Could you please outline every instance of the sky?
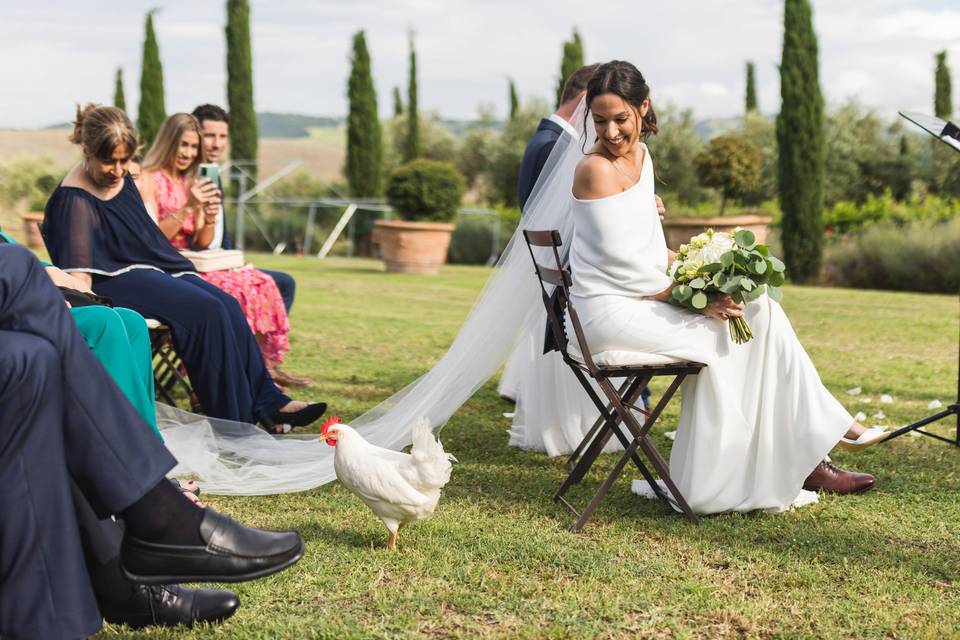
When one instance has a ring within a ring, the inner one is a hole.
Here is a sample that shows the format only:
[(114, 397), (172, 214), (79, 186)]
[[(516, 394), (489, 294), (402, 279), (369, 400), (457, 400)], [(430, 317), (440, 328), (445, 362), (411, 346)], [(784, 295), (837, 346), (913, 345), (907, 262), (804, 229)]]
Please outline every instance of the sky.
[[(779, 111), (778, 63), (782, 44), (783, 0), (630, 0), (593, 0), (538, 2), (510, 0), (250, 0), (256, 110), (342, 117), (347, 109), (345, 93), (352, 35), (365, 29), (382, 115), (391, 114), (393, 86), (406, 93), (408, 32), (416, 33), (420, 107), (452, 119), (476, 118), (481, 102), (492, 106), (497, 114), (507, 113), (507, 78), (513, 78), (522, 101), (554, 95), (563, 41), (577, 28), (583, 38), (587, 62), (623, 59), (633, 62), (646, 76), (654, 104), (670, 103), (693, 110), (697, 118), (730, 117), (742, 113), (746, 60), (755, 62), (760, 108), (767, 114)], [(154, 19), (164, 71), (167, 113), (191, 109), (201, 102), (225, 103), (225, 0), (34, 0), (28, 3), (0, 0), (0, 128), (34, 128), (70, 120), (76, 102), (112, 102), (115, 68), (123, 67), (128, 110), (136, 113), (145, 12), (159, 6)], [(891, 120), (899, 109), (932, 112), (934, 53), (946, 49), (953, 69), (954, 103), (960, 113), (960, 0), (813, 0), (814, 23), (819, 39), (821, 85), (829, 105), (853, 99)]]

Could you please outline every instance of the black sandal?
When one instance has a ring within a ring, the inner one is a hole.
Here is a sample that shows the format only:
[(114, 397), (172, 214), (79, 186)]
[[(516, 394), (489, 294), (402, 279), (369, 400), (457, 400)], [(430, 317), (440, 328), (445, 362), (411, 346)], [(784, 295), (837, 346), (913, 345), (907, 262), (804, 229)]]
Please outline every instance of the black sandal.
[(289, 412), (275, 411), (270, 416), (266, 416), (260, 419), (260, 423), (265, 429), (274, 433), (286, 433), (289, 429), (284, 430), (282, 426), (287, 425), (291, 428), (307, 426), (322, 417), (326, 411), (328, 405), (324, 402), (310, 403), (305, 407), (297, 411)]

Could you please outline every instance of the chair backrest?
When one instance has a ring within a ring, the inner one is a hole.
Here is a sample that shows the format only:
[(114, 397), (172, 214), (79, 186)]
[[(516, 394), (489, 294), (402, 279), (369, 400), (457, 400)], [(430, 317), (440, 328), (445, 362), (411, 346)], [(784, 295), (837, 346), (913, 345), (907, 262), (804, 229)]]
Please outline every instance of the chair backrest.
[[(570, 288), (573, 284), (570, 270), (563, 267), (560, 251), (562, 240), (558, 230), (552, 230), (524, 230), (523, 234), (540, 284), (543, 302), (554, 339), (564, 358), (570, 364), (581, 367), (580, 363), (570, 357), (567, 348), (569, 338), (565, 329), (563, 310), (566, 311), (583, 358), (583, 364), (592, 375), (598, 373), (582, 330), (578, 316), (570, 295)], [(532, 247), (550, 247), (556, 268), (547, 267), (538, 263)], [(557, 296), (556, 305), (547, 290), (547, 284), (555, 286), (553, 295)]]

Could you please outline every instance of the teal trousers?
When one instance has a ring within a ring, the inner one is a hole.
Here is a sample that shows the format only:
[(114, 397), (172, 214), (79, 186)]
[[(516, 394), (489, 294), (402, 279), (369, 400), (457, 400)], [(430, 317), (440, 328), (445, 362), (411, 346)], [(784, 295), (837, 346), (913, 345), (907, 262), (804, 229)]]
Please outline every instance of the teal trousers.
[(136, 410), (160, 437), (157, 426), (152, 365), (152, 356), (148, 331), (143, 317), (131, 309), (99, 306), (73, 307), (71, 312), (81, 334), (98, 359)]

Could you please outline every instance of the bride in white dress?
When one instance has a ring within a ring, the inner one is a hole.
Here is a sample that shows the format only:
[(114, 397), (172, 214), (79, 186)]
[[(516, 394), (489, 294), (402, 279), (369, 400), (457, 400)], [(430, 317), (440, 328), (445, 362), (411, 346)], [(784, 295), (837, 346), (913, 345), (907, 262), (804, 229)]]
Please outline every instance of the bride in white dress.
[[(699, 513), (789, 508), (804, 488), (849, 493), (867, 491), (876, 483), (872, 475), (847, 473), (821, 461), (843, 436), (859, 438), (865, 431), (825, 388), (780, 306), (765, 295), (743, 307), (726, 296), (715, 298), (701, 314), (666, 303), (674, 281), (665, 273), (671, 258), (653, 202), (653, 166), (642, 136), (657, 129), (643, 76), (629, 63), (616, 61), (602, 65), (589, 83), (586, 98), (597, 141), (578, 165), (574, 176), (572, 210), (574, 233), (569, 255), (573, 280), (571, 292), (588, 343), (594, 352), (621, 351), (661, 354), (708, 364), (697, 376), (688, 377), (681, 387), (682, 408), (670, 459), (670, 473), (692, 509)], [(726, 326), (727, 318), (744, 315), (755, 333), (753, 340), (741, 345), (733, 344)]]
[[(671, 473), (693, 508), (702, 513), (788, 506), (803, 486), (845, 493), (867, 490), (875, 483), (871, 475), (847, 473), (819, 461), (846, 431), (849, 447), (865, 447), (884, 438), (855, 423), (824, 388), (779, 306), (763, 297), (743, 310), (724, 299), (712, 302), (703, 316), (663, 303), (671, 283), (664, 272), (669, 259), (652, 196), (653, 167), (639, 137), (656, 129), (642, 77), (631, 64), (614, 62), (603, 65), (572, 122), (578, 135), (559, 139), (526, 206), (523, 220), (449, 349), (429, 371), (370, 410), (348, 421), (371, 443), (396, 450), (410, 444), (413, 425), (425, 417), (438, 429), (502, 366), (524, 328), (542, 321), (543, 313), (539, 288), (521, 232), (525, 229), (558, 229), (563, 238), (573, 238), (572, 254), (576, 299), (592, 348), (642, 350), (705, 362), (710, 366), (685, 384), (679, 431), (671, 458)], [(335, 479), (332, 450), (312, 435), (276, 438), (251, 425), (213, 419), (159, 407), (164, 412), (158, 417), (166, 444), (179, 459), (178, 475), (193, 474), (209, 494), (257, 495), (307, 490)], [(745, 345), (732, 345), (721, 319), (743, 312), (750, 321), (756, 337)], [(600, 143), (587, 150), (586, 137)]]

